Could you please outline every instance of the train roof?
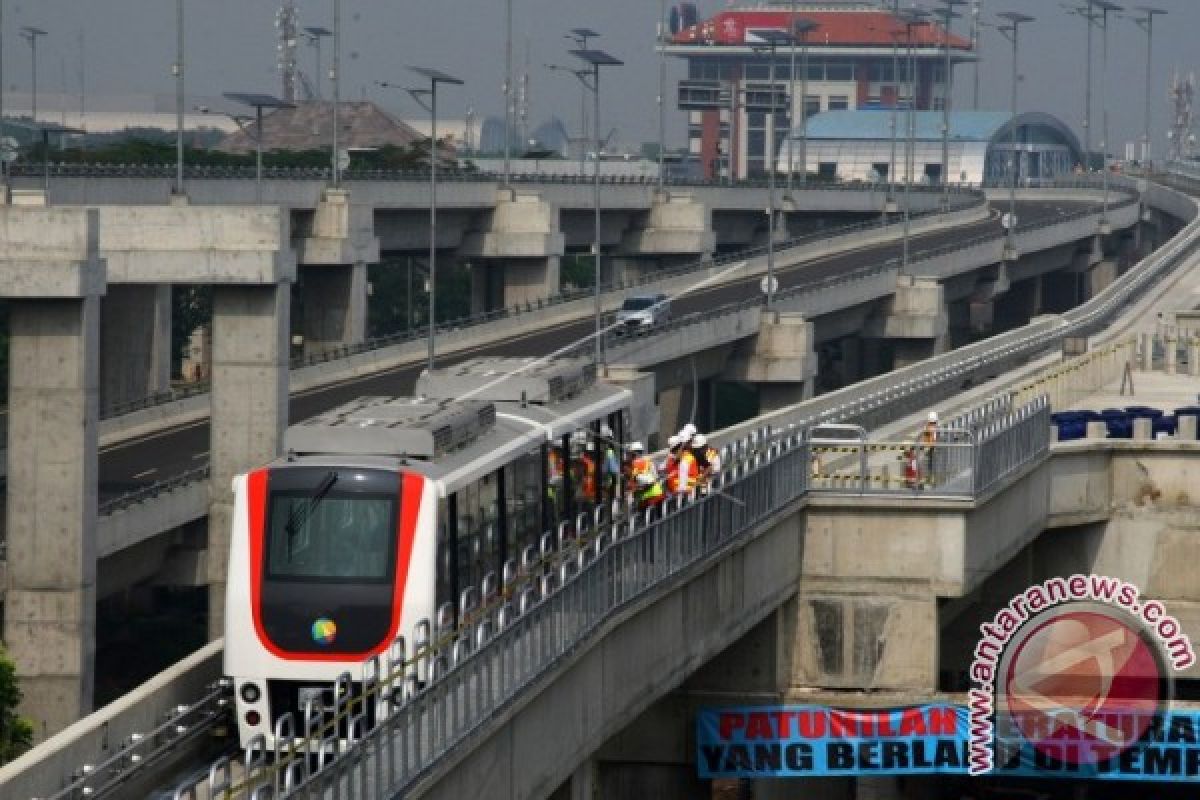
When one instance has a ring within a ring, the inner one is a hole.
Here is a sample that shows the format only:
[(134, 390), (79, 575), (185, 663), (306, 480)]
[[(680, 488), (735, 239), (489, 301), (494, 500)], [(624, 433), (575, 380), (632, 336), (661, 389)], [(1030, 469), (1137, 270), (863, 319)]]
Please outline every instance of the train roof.
[(361, 398), (289, 428), (285, 437), (286, 461), (275, 462), (325, 466), (409, 469), (439, 482), (442, 493), (449, 494), (506, 464), (545, 442), (557, 439), (629, 405), (631, 392), (608, 384), (593, 383), (560, 402), (543, 404), (479, 400), (442, 400), (426, 398)]
[(480, 357), (453, 366), (421, 373), (416, 386), (416, 395), (429, 398), (448, 399), (468, 397), (496, 402), (523, 402), (542, 405), (563, 403), (595, 383), (595, 367), (590, 361), (582, 359), (509, 358)]

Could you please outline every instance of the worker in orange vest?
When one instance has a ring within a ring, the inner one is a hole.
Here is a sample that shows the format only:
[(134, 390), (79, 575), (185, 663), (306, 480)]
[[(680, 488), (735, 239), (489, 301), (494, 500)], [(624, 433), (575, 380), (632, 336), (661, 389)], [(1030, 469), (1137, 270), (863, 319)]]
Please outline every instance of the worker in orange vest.
[(666, 496), (663, 487), (652, 459), (645, 455), (644, 446), (639, 442), (635, 442), (630, 445), (630, 450), (634, 457), (631, 463), (632, 493), (636, 500), (638, 510), (642, 511), (662, 503)]
[(560, 516), (562, 512), (562, 492), (565, 464), (561, 448), (557, 446), (551, 446), (547, 453), (547, 498), (552, 506), (556, 510), (555, 517)]
[(690, 448), (683, 446), (682, 441), (678, 447), (678, 452), (673, 469), (667, 475), (667, 489), (672, 494), (687, 494), (695, 489), (698, 481), (698, 467), (695, 455)]
[(580, 455), (579, 464), (579, 501), (586, 504), (595, 504), (597, 499), (597, 478), (598, 468), (594, 442), (589, 441), (585, 447), (585, 451)]
[(664, 487), (669, 491), (674, 491), (671, 487), (675, 485), (681, 448), (681, 438), (677, 435), (673, 435), (668, 438), (668, 451), (664, 462), (659, 471)]
[(721, 468), (721, 459), (717, 450), (708, 445), (706, 437), (702, 434), (697, 433), (691, 439), (691, 451), (696, 461), (698, 470), (697, 483), (702, 487), (707, 487), (713, 475), (719, 473)]

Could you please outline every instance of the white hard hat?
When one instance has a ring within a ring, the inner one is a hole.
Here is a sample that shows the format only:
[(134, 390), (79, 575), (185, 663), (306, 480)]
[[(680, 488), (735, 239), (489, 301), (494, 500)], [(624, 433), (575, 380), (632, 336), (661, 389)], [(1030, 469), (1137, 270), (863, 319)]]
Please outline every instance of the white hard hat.
[(938, 415), (936, 411), (931, 411), (928, 415), (928, 421), (934, 423), (938, 422)]
[(697, 429), (693, 423), (687, 423), (679, 432), (680, 437), (684, 440), (689, 439), (697, 433)]
[(596, 448), (594, 441), (588, 441), (585, 446), (587, 452), (594, 452)]
[(605, 438), (613, 438), (613, 432), (610, 426), (606, 424), (602, 424), (600, 427), (600, 435)]
[(696, 434), (692, 439), (692, 445), (695, 447), (702, 447), (706, 446), (707, 442), (706, 437), (702, 434)]
[(629, 445), (629, 449), (634, 452), (644, 452), (645, 449), (643, 444), (639, 441), (635, 441)]
[(682, 441), (681, 437), (678, 435), (673, 435), (668, 438), (668, 444), (669, 448), (674, 448), (680, 445)]

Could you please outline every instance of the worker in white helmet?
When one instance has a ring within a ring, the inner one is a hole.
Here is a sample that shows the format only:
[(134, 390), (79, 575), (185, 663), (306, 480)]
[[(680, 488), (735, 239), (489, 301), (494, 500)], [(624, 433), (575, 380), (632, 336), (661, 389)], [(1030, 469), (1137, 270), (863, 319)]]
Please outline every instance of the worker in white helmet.
[(939, 440), (939, 419), (937, 411), (930, 411), (918, 439), (921, 448), (924, 454), (925, 468), (925, 481), (931, 485), (934, 481), (934, 466), (935, 450)]
[(696, 462), (698, 473), (698, 485), (703, 488), (707, 488), (714, 474), (719, 474), (721, 466), (720, 455), (717, 450), (709, 445), (705, 436), (698, 433), (691, 439), (691, 449)]

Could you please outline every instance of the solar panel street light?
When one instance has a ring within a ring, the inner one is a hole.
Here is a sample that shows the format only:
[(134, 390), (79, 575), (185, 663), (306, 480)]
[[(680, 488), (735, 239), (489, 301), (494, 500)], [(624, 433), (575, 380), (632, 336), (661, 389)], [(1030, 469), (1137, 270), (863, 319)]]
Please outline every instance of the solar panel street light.
[(1010, 23), (999, 30), (1010, 40), (1012, 47), (1011, 108), (1010, 131), (1010, 156), (1012, 168), (1012, 175), (1010, 185), (1010, 197), (1008, 218), (1005, 223), (1006, 233), (1006, 259), (1015, 261), (1017, 257), (1015, 242), (1015, 232), (1018, 222), (1016, 214), (1016, 191), (1020, 170), (1020, 154), (1017, 148), (1017, 97), (1019, 77), (1018, 72), (1019, 44), (1019, 26), (1034, 21), (1034, 17), (1016, 12), (1002, 12), (996, 16)]
[(1142, 161), (1147, 164), (1152, 157), (1150, 131), (1151, 109), (1151, 98), (1153, 94), (1152, 78), (1154, 25), (1154, 16), (1163, 15), (1167, 13), (1164, 9), (1148, 6), (1136, 6), (1135, 10), (1141, 12), (1141, 16), (1134, 18), (1134, 22), (1146, 32), (1147, 36), (1145, 104)]
[[(600, 67), (610, 67), (621, 66), (625, 63), (604, 51), (593, 49), (576, 49), (568, 52), (591, 67), (593, 100), (593, 123), (596, 145), (593, 181), (594, 209), (594, 308), (595, 328), (594, 359), (598, 371), (603, 365), (603, 342), (601, 322), (601, 240), (600, 171), (602, 143), (600, 137)], [(582, 35), (582, 29), (576, 29), (575, 33)]]
[(334, 35), (331, 30), (321, 26), (308, 26), (303, 29), (307, 43), (315, 49), (315, 83), (314, 88), (315, 99), (320, 100), (322, 96), (322, 62), (321, 39)]
[(20, 30), (21, 37), (28, 41), (31, 47), (31, 58), (32, 62), (31, 75), (31, 85), (32, 99), (31, 118), (34, 124), (37, 125), (37, 39), (48, 34), (46, 30), (32, 26), (23, 26)]
[(429, 211), (430, 225), (428, 273), (429, 291), (428, 368), (431, 374), (435, 366), (436, 300), (437, 217), (437, 106), (438, 88), (439, 84), (463, 85), (465, 81), (437, 69), (410, 65), (408, 69), (429, 81), (428, 94), (430, 98), (431, 126), (429, 151), (430, 171), (430, 206)]

